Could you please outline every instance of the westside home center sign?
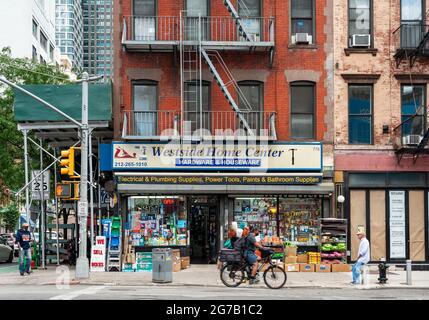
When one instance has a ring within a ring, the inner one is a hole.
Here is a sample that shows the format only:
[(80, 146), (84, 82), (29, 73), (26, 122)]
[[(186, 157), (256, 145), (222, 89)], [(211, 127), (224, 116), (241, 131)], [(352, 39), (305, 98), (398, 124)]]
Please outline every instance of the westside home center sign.
[(266, 145), (252, 144), (225, 145), (209, 144), (205, 143), (197, 144), (163, 143), (146, 144), (124, 143), (112, 143), (113, 170), (173, 170), (177, 171), (186, 170), (213, 170), (218, 171), (241, 170), (293, 171), (322, 171), (322, 145), (318, 143), (278, 143)]

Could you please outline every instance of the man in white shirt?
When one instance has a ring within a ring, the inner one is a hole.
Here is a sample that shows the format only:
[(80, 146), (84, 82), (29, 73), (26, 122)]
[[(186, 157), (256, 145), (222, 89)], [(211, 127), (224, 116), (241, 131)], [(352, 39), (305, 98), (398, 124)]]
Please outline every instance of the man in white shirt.
[(360, 241), (358, 256), (358, 258), (352, 269), (352, 274), (353, 280), (350, 284), (360, 284), (361, 282), (361, 271), (362, 267), (370, 261), (370, 245), (368, 240), (365, 235), (365, 231), (358, 231), (357, 235)]

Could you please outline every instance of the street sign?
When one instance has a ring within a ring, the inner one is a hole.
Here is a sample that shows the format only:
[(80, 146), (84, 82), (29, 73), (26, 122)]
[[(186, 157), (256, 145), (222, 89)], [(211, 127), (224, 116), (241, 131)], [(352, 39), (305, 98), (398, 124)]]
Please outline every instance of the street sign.
[(88, 213), (88, 202), (79, 201), (78, 204), (78, 215), (80, 216), (84, 216), (86, 217)]
[[(50, 198), (50, 172), (46, 170), (43, 174), (43, 189), (42, 186), (42, 175), (41, 175), (36, 179), (32, 182), (31, 191), (32, 196), (33, 200), (42, 200), (42, 193), (41, 195), (42, 188), (44, 193), (43, 196), (44, 200), (49, 200)], [(42, 171), (38, 170), (32, 170), (31, 174), (31, 178), (32, 180)]]

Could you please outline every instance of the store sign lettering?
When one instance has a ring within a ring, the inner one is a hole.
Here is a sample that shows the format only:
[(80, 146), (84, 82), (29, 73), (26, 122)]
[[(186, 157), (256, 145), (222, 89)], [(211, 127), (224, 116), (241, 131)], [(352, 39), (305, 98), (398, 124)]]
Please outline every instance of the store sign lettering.
[(280, 185), (284, 184), (297, 185), (307, 185), (322, 183), (322, 176), (219, 176), (188, 176), (184, 175), (178, 176), (164, 176), (160, 175), (154, 176), (119, 176), (117, 178), (119, 184), (197, 184), (224, 184), (237, 185), (241, 184), (248, 185)]
[(197, 170), (212, 169), (223, 171), (232, 170), (249, 170), (253, 169), (271, 171), (322, 171), (322, 145), (318, 143), (310, 143), (294, 144), (290, 143), (262, 144), (214, 145), (210, 143), (192, 144), (165, 143), (147, 144), (118, 143), (112, 143), (113, 170), (154, 170), (158, 169), (173, 170), (193, 169)]

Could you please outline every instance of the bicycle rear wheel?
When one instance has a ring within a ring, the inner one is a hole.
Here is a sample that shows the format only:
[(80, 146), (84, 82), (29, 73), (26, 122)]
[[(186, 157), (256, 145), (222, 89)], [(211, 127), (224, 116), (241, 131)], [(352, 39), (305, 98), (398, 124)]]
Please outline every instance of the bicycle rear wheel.
[(272, 289), (278, 289), (282, 288), (285, 284), (287, 280), (287, 276), (286, 273), (283, 268), (282, 268), (278, 266), (270, 266), (264, 273), (263, 275), (264, 281), (267, 286)]
[(243, 281), (245, 276), (243, 270), (241, 269), (237, 266), (232, 266), (224, 265), (221, 270), (220, 272), (220, 276), (221, 280), (225, 286), (230, 287), (238, 287)]

